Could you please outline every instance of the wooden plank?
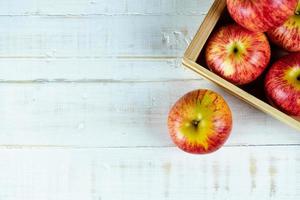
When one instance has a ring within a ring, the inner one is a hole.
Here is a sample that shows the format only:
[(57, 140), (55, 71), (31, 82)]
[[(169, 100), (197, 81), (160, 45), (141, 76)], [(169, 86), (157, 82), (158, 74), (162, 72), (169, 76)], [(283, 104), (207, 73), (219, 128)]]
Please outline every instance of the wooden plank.
[(167, 132), (166, 123), (169, 108), (182, 94), (197, 88), (210, 88), (220, 93), (225, 97), (233, 111), (234, 117), (234, 127), (232, 135), (227, 145), (253, 145), (288, 144), (299, 144), (299, 132), (288, 127), (235, 98), (213, 85), (204, 80), (194, 81), (180, 81), (158, 82), (154, 81), (138, 82), (114, 82), (72, 83), (56, 83), (40, 84), (36, 83), (20, 84), (0, 84), (0, 114), (0, 131), (0, 145), (66, 145), (88, 147), (151, 146), (173, 146)]
[(47, 82), (63, 81), (72, 82), (84, 82), (91, 81), (89, 82), (112, 81), (164, 81), (190, 79), (201, 79), (199, 76), (182, 66), (180, 58), (176, 59), (6, 59), (2, 58), (0, 62), (1, 69), (0, 74), (0, 82), (26, 82), (30, 81)]
[(175, 148), (121, 149), (75, 150), (50, 149), (12, 150), (0, 149), (0, 198), (9, 200), (20, 199), (40, 200), (45, 199), (54, 200), (58, 199), (69, 200), (85, 199), (90, 200), (105, 200), (118, 199), (129, 200), (172, 199), (176, 200), (187, 198), (191, 200), (208, 199), (228, 199), (232, 200), (249, 199), (271, 199), (280, 200), (295, 199), (300, 195), (299, 184), (300, 152), (298, 147), (258, 147), (252, 148), (237, 147), (233, 148), (224, 148), (217, 152), (206, 156), (196, 156), (183, 153)]
[(118, 15), (122, 14), (141, 15), (173, 14), (178, 15), (186, 14), (191, 15), (198, 15), (206, 12), (213, 0), (187, 0), (183, 1), (177, 0), (150, 0), (152, 1), (144, 0), (135, 1), (137, 0), (112, 0), (108, 1), (98, 0), (80, 0), (72, 1), (68, 0), (52, 1), (44, 1), (28, 0), (24, 1), (14, 0), (7, 1), (9, 2), (0, 1), (0, 15), (104, 15)]
[(0, 58), (101, 58), (105, 57), (116, 58), (143, 58), (147, 57), (154, 58), (172, 58), (182, 56), (187, 45), (190, 41), (204, 16), (185, 16), (181, 15), (175, 16), (128, 16), (118, 16), (62, 17), (18, 16), (11, 17), (7, 16), (0, 17), (0, 23), (4, 28), (0, 30)]

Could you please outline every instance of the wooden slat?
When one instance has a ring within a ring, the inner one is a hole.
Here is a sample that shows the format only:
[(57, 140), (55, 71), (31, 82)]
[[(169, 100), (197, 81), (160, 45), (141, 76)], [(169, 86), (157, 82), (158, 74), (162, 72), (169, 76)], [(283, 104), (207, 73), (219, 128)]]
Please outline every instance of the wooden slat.
[(65, 17), (16, 16), (14, 17), (6, 16), (0, 17), (0, 23), (4, 28), (0, 30), (0, 58), (93, 58), (100, 58), (104, 57), (117, 58), (142, 58), (146, 57), (163, 58), (182, 56), (185, 49), (203, 18), (203, 16), (180, 16), (113, 16)]
[(102, 15), (100, 14), (113, 15), (127, 14), (136, 15), (160, 15), (169, 14), (182, 15), (180, 14), (197, 15), (202, 14), (206, 12), (213, 0), (187, 0), (183, 1), (179, 0), (140, 0), (139, 1), (133, 0), (112, 0), (108, 1), (100, 0), (78, 0), (74, 1), (66, 0), (55, 1), (37, 0), (26, 0), (22, 1), (18, 0), (12, 0), (8, 1), (0, 1), (0, 15)]
[(211, 88), (224, 96), (232, 109), (234, 116), (234, 128), (230, 139), (226, 145), (258, 145), (281, 144), (300, 144), (299, 133), (226, 93), (220, 89), (203, 80), (198, 81), (144, 82), (105, 82), (83, 83), (53, 83), (41, 84), (37, 83), (17, 84), (0, 84), (0, 122), (0, 145), (66, 145), (88, 147), (148, 146), (168, 146), (172, 145), (167, 132), (166, 122), (169, 109), (178, 98), (187, 92), (199, 88)]
[(177, 200), (187, 198), (191, 200), (208, 199), (223, 199), (238, 200), (242, 198), (246, 200), (255, 199), (267, 199), (284, 200), (297, 198), (300, 194), (299, 170), (300, 166), (299, 157), (300, 153), (298, 147), (264, 147), (248, 148), (241, 147), (237, 148), (224, 148), (214, 154), (203, 156), (196, 156), (183, 153), (175, 148), (121, 149), (73, 150), (52, 149), (12, 150), (0, 149), (0, 198), (9, 200), (20, 199), (40, 200), (45, 199), (53, 200), (60, 199), (69, 200), (73, 199), (102, 200), (121, 199), (125, 200), (156, 199), (172, 199)]
[(0, 59), (0, 64), (1, 68), (0, 75), (0, 82), (28, 82), (32, 81), (43, 82), (85, 82), (130, 81), (164, 81), (190, 79), (201, 79), (199, 76), (182, 66), (180, 58), (176, 59), (95, 59), (75, 59)]

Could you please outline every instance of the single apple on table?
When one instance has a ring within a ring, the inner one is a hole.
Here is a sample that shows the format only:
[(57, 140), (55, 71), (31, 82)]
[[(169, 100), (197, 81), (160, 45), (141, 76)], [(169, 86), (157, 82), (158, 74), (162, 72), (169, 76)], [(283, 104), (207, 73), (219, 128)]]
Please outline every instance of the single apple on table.
[(229, 107), (223, 98), (218, 94), (209, 90), (194, 90), (196, 91), (189, 92), (177, 101), (170, 111), (168, 119), (168, 125), (169, 133), (174, 143), (181, 149), (187, 152), (197, 154), (206, 154), (217, 150), (223, 145), (229, 136), (232, 128), (232, 115)]
[(206, 62), (208, 66), (212, 71), (234, 84), (241, 85), (252, 82), (260, 76), (267, 66), (270, 60), (271, 52), (269, 43), (264, 33), (250, 31), (236, 24), (232, 24), (219, 28), (208, 41), (205, 54)]
[(267, 96), (272, 104), (277, 107), (284, 112), (294, 117), (299, 118), (300, 116), (300, 52), (296, 53), (293, 53), (289, 55), (283, 57), (273, 64), (273, 65), (268, 72), (266, 76), (265, 83), (265, 88)]
[(233, 19), (239, 24), (245, 28), (252, 31), (257, 32), (265, 32), (283, 24), (290, 16), (292, 16), (297, 5), (297, 0), (227, 0), (227, 7), (230, 14)]
[(295, 11), (294, 15), (289, 18), (284, 24), (274, 29), (267, 32), (269, 38), (272, 42), (286, 50), (291, 52), (295, 52), (300, 51), (300, 2), (299, 0), (297, 8)]

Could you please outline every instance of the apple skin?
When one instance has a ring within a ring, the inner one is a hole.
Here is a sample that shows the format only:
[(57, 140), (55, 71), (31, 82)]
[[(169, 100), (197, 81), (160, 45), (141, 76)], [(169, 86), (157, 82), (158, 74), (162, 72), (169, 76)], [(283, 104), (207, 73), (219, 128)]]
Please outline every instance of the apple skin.
[(276, 62), (274, 63), (268, 72), (265, 79), (265, 88), (266, 94), (271, 104), (278, 108), (287, 114), (293, 117), (300, 117), (300, 52), (294, 53), (288, 55), (281, 58)]
[(220, 148), (225, 142), (229, 136), (232, 128), (232, 115), (229, 107), (223, 98), (218, 94), (212, 91), (200, 89), (187, 93), (177, 101), (170, 111), (168, 119), (168, 125), (169, 133), (174, 143), (181, 149), (186, 152), (196, 154), (205, 154), (213, 152)]
[(266, 68), (270, 60), (271, 52), (270, 45), (265, 34), (258, 32), (252, 32), (236, 24), (233, 24), (224, 26), (217, 30), (208, 41), (205, 53), (206, 63), (211, 70), (225, 79), (236, 85), (243, 85), (251, 82), (258, 78)]
[(269, 38), (272, 42), (278, 46), (279, 46), (286, 50), (291, 52), (295, 52), (300, 51), (300, 0), (297, 7), (297, 8), (293, 16), (292, 16), (282, 25), (274, 29), (267, 32), (267, 34)]
[(233, 19), (239, 24), (245, 28), (252, 31), (257, 32), (265, 32), (283, 24), (289, 17), (293, 15), (294, 11), (296, 8), (298, 0), (227, 0), (227, 7), (230, 14)]

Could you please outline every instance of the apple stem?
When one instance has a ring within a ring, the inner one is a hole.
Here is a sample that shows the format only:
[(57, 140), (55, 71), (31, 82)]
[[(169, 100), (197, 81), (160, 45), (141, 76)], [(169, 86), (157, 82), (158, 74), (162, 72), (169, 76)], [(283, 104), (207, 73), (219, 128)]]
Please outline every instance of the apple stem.
[(300, 75), (298, 75), (297, 78), (298, 81), (300, 81)]
[(300, 11), (296, 11), (295, 14), (295, 15), (299, 16), (300, 15)]

